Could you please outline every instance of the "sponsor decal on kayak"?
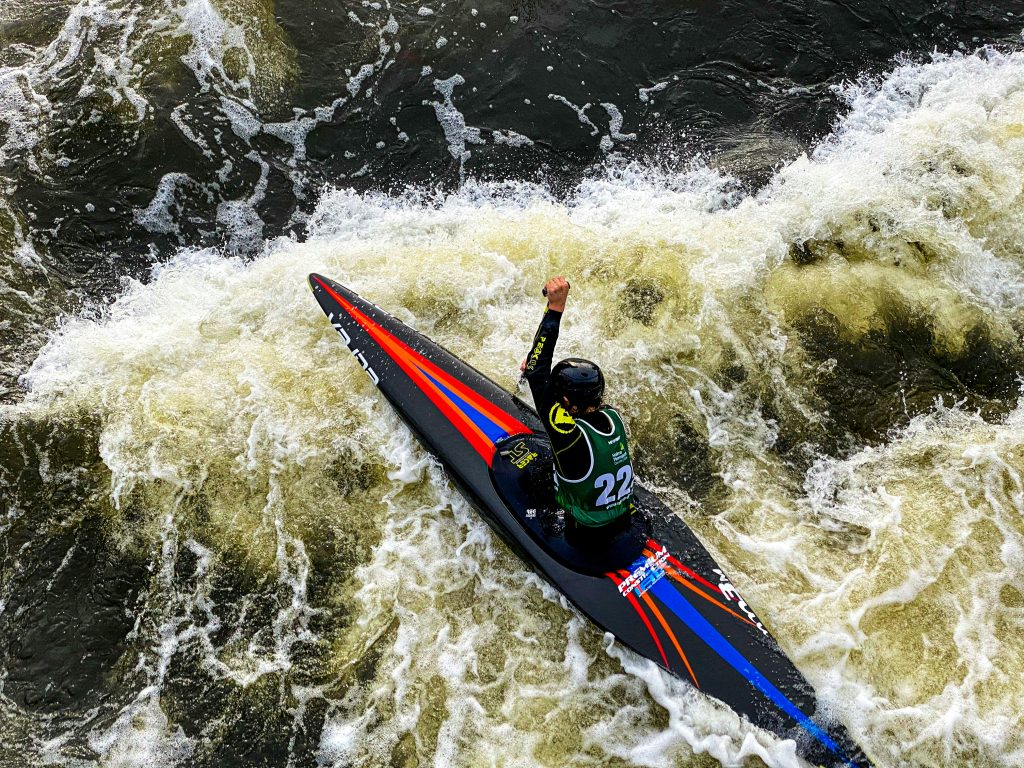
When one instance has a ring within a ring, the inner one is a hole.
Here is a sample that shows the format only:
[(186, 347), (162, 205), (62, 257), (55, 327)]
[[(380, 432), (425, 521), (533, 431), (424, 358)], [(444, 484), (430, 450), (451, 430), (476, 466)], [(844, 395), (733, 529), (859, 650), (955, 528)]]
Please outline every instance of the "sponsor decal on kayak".
[(624, 596), (634, 593), (638, 595), (643, 595), (656, 583), (665, 576), (664, 565), (668, 559), (669, 555), (668, 549), (664, 547), (645, 558), (639, 558), (631, 566), (631, 571), (618, 586), (619, 593)]
[[(678, 655), (695, 686), (700, 687), (696, 671), (690, 663), (683, 646), (697, 638), (751, 684), (767, 700), (833, 753), (849, 768), (857, 768), (857, 764), (848, 757), (840, 746), (747, 658), (690, 601), (698, 596), (703, 602), (714, 605), (737, 620), (754, 627), (767, 635), (766, 631), (722, 573), (714, 569), (720, 580), (719, 586), (712, 584), (669, 553), (667, 548), (650, 539), (645, 550), (646, 557), (633, 563), (631, 571), (608, 572), (608, 576), (617, 586), (619, 593), (628, 599), (648, 632), (666, 668), (671, 668), (666, 650), (647, 612), (649, 611)], [(668, 621), (673, 616), (691, 632), (682, 641)], [(734, 601), (745, 617), (728, 606)], [(725, 598), (721, 603), (714, 595)]]
[(736, 602), (738, 606), (746, 615), (752, 624), (767, 636), (769, 634), (752, 610), (746, 603), (726, 576), (720, 569), (716, 568), (712, 570), (719, 576), (719, 588), (722, 594), (729, 600)]
[(514, 466), (521, 470), (525, 469), (539, 454), (529, 449), (525, 442), (519, 442), (508, 451), (508, 459)]
[(369, 364), (364, 355), (360, 350), (352, 347), (352, 340), (349, 334), (345, 330), (340, 321), (336, 320), (334, 314), (330, 313), (327, 318), (331, 324), (341, 336), (344, 343), (359, 362), (364, 371), (367, 373), (374, 385), (379, 385), (379, 377)]

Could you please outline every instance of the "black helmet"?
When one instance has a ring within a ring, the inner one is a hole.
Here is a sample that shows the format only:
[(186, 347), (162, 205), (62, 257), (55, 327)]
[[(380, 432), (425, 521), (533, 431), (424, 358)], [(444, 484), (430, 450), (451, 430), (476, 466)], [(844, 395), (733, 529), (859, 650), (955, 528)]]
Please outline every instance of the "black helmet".
[(599, 406), (604, 390), (605, 383), (602, 372), (595, 363), (581, 358), (567, 358), (557, 363), (552, 369), (551, 378), (552, 393), (558, 402), (565, 396), (571, 405), (585, 408)]

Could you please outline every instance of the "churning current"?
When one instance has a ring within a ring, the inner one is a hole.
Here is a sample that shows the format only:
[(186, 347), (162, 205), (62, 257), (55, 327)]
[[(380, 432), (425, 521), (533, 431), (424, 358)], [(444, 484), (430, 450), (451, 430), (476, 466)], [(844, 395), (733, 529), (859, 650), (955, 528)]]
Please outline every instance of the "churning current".
[(0, 766), (197, 766), (800, 766), (793, 743), (777, 740), (599, 633), (494, 536), (345, 352), (306, 289), (306, 273), (324, 272), (423, 331), (512, 391), (543, 306), (538, 289), (555, 272), (574, 283), (559, 351), (598, 359), (631, 432), (638, 472), (699, 536), (816, 690), (823, 705), (882, 766), (1019, 766), (1024, 758), (1024, 131), (1024, 4), (736, 2), (647, 3), (422, 3), (268, 0), (7, 0), (0, 8)]

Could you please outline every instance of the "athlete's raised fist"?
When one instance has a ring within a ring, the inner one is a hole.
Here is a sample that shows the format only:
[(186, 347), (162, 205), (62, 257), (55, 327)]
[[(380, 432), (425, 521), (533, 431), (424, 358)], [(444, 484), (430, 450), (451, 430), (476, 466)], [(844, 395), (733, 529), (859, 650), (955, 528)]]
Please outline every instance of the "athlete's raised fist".
[(543, 293), (547, 296), (549, 308), (556, 311), (564, 311), (566, 299), (570, 288), (569, 282), (562, 276), (554, 276), (547, 281)]

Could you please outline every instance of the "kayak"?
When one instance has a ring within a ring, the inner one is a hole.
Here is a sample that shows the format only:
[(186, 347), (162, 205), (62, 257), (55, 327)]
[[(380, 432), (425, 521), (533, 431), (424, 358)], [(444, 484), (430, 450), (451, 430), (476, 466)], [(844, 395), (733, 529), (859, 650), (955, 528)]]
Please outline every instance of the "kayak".
[(628, 648), (722, 702), (760, 728), (796, 742), (798, 754), (812, 764), (829, 767), (870, 768), (871, 763), (840, 723), (827, 720), (821, 713), (813, 690), (687, 525), (639, 482), (634, 485), (636, 509), (629, 526), (605, 542), (580, 544), (567, 537), (562, 512), (554, 503), (551, 448), (538, 415), (530, 406), (439, 345), (346, 288), (319, 274), (310, 274), (308, 284), (326, 316), (362, 368), (498, 536), (593, 623)]

